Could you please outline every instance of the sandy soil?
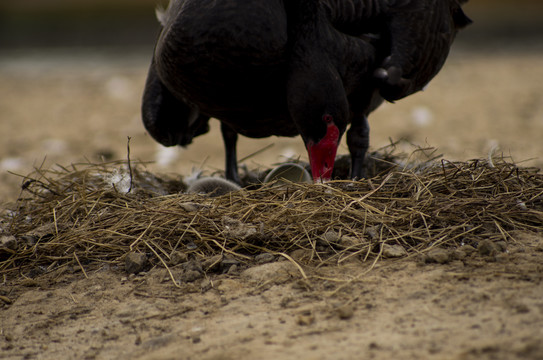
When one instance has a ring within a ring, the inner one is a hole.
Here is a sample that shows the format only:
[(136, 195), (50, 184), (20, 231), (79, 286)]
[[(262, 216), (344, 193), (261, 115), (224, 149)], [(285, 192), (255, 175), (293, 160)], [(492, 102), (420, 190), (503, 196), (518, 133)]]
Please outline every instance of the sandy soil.
[[(356, 262), (338, 267), (307, 269), (311, 281), (303, 283), (296, 269), (286, 262), (265, 264), (233, 275), (216, 275), (176, 288), (161, 268), (135, 276), (127, 276), (122, 270), (105, 268), (92, 273), (57, 273), (16, 285), (4, 279), (0, 287), (0, 359), (59, 359), (255, 359), (543, 359), (543, 237), (517, 234), (504, 253), (488, 258), (475, 253), (462, 260), (443, 265), (419, 263), (415, 258), (381, 261), (374, 265)], [(21, 178), (8, 173), (27, 174), (35, 167), (126, 158), (127, 135), (131, 137), (131, 158), (156, 161), (148, 165), (153, 171), (186, 174), (194, 167), (202, 166), (209, 172), (222, 168), (223, 155), (217, 127), (186, 150), (159, 148), (144, 131), (139, 119), (139, 104), (148, 58), (140, 53), (108, 54), (88, 51), (46, 54), (12, 53), (0, 57), (0, 204), (16, 200)], [(456, 48), (442, 73), (433, 81), (427, 91), (393, 105), (387, 104), (371, 116), (373, 149), (403, 137), (420, 146), (434, 145), (447, 159), (460, 160), (486, 156), (492, 148), (526, 165), (542, 167), (543, 141), (543, 58), (540, 53), (466, 52)], [(273, 147), (245, 161), (250, 166), (268, 166), (290, 155), (306, 156), (300, 139), (243, 140), (238, 148), (240, 159), (272, 143)]]
[(369, 264), (355, 263), (337, 268), (322, 269), (313, 273), (310, 283), (302, 282), (296, 269), (288, 262), (270, 263), (246, 270), (239, 275), (220, 275), (175, 288), (164, 269), (156, 269), (146, 274), (127, 278), (125, 274), (108, 269), (92, 274), (86, 280), (81, 274), (56, 276), (27, 283), (28, 288), (13, 288), (14, 304), (2, 308), (2, 358), (77, 359), (278, 359), (542, 359), (543, 312), (542, 266), (543, 242), (541, 238), (527, 238), (518, 235), (520, 244), (511, 245), (506, 253), (495, 259), (482, 258), (478, 255), (446, 265), (420, 265), (414, 260), (384, 261), (368, 272)]

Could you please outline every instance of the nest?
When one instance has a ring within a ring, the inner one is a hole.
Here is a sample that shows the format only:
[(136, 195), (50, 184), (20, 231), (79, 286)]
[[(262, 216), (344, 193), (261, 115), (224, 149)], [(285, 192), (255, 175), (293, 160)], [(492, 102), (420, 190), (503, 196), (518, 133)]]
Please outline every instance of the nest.
[[(15, 206), (0, 216), (2, 243), (0, 250), (0, 273), (6, 276), (33, 276), (61, 268), (76, 268), (85, 272), (105, 265), (124, 266), (129, 254), (143, 254), (147, 260), (145, 267), (156, 266), (169, 268), (192, 261), (209, 262), (204, 271), (215, 268), (218, 262), (249, 266), (263, 259), (287, 258), (299, 267), (342, 263), (350, 259), (375, 262), (384, 257), (402, 257), (423, 254), (435, 248), (455, 249), (469, 245), (476, 247), (482, 241), (512, 241), (516, 230), (540, 233), (543, 220), (543, 177), (537, 169), (520, 167), (503, 159), (475, 160), (464, 162), (430, 160), (414, 166), (405, 166), (405, 161), (395, 157), (394, 165), (368, 180), (358, 181), (339, 180), (323, 184), (266, 184), (216, 197), (182, 193), (184, 186), (180, 180), (152, 174), (142, 164), (119, 162), (98, 165), (88, 164), (53, 170), (37, 170), (24, 180), (22, 192)], [(390, 163), (390, 153), (382, 157)]]

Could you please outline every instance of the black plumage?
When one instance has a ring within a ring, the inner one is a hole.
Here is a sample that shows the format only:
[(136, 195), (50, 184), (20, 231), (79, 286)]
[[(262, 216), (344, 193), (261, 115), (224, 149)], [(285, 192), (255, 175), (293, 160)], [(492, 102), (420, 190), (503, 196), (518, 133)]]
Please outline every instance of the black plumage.
[(471, 22), (463, 13), (458, 0), (172, 0), (167, 10), (159, 15), (162, 26), (156, 45), (143, 97), (142, 115), (146, 130), (164, 146), (189, 145), (193, 138), (208, 131), (208, 122), (211, 117), (219, 119), (225, 145), (226, 165), (226, 178), (239, 183), (236, 154), (237, 134), (255, 138), (273, 136), (301, 136), (307, 147), (314, 180), (330, 180), (338, 144), (348, 125), (347, 142), (351, 156), (351, 177), (358, 178), (364, 177), (363, 162), (369, 143), (369, 128), (367, 117), (384, 99), (394, 101), (418, 91), (434, 77), (443, 65), (457, 30)]

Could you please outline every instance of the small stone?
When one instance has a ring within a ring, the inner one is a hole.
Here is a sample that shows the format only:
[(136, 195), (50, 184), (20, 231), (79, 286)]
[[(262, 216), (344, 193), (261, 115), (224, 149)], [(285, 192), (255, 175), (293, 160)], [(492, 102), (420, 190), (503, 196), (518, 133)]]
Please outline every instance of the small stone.
[(125, 269), (128, 274), (136, 274), (144, 270), (147, 264), (147, 256), (144, 254), (131, 252), (126, 255), (125, 260)]
[(201, 262), (197, 259), (192, 259), (188, 261), (181, 264), (181, 267), (186, 271), (190, 270), (197, 271), (201, 273), (203, 273), (203, 268)]
[(454, 260), (463, 260), (467, 255), (465, 251), (464, 250), (456, 249), (451, 254), (451, 258)]
[(224, 293), (233, 293), (233, 292), (241, 290), (243, 287), (243, 283), (240, 281), (233, 279), (222, 279), (216, 287), (217, 290)]
[(259, 264), (263, 264), (271, 262), (275, 259), (275, 256), (273, 254), (267, 253), (263, 253), (256, 256), (255, 257), (255, 261)]
[(242, 278), (247, 280), (254, 281), (260, 283), (268, 282), (269, 283), (278, 282), (289, 279), (292, 279), (293, 274), (299, 274), (299, 273), (295, 265), (290, 262), (284, 261), (278, 261), (251, 267), (244, 270), (241, 274)]
[(201, 342), (201, 336), (198, 334), (196, 334), (192, 336), (192, 342), (196, 344), (197, 343)]
[(191, 329), (190, 337), (193, 343), (198, 343), (201, 341), (201, 337), (205, 330), (203, 328), (197, 327), (195, 327)]
[(14, 235), (3, 235), (1, 236), (0, 237), (0, 248), (3, 248), (11, 250), (17, 250), (17, 241)]
[(193, 212), (198, 210), (202, 208), (204, 206), (202, 205), (197, 203), (191, 202), (180, 203), (179, 205), (182, 209), (188, 212)]
[(525, 314), (530, 312), (530, 308), (526, 305), (524, 304), (517, 304), (513, 306), (514, 311), (519, 314)]
[(378, 238), (379, 234), (379, 230), (377, 225), (376, 225), (366, 228), (365, 233), (367, 235), (372, 239), (374, 239)]
[(362, 240), (358, 238), (351, 236), (342, 236), (341, 239), (341, 246), (345, 248), (352, 248), (357, 246), (361, 244), (362, 242)]
[(341, 241), (341, 236), (338, 232), (331, 230), (323, 234), (320, 239), (322, 243), (322, 245), (337, 244)]
[(498, 251), (503, 252), (505, 252), (507, 249), (507, 243), (504, 241), (498, 241), (494, 243)]
[(354, 309), (352, 305), (348, 304), (347, 305), (343, 305), (336, 308), (335, 311), (340, 320), (347, 320), (353, 317), (354, 315)]
[(43, 238), (47, 238), (51, 236), (56, 233), (55, 226), (53, 223), (47, 223), (32, 230), (26, 233), (24, 236), (28, 236), (33, 238), (37, 240), (39, 240)]
[(193, 242), (190, 242), (186, 244), (186, 249), (190, 251), (195, 250), (199, 247)]
[(37, 237), (29, 235), (24, 235), (19, 238), (24, 242), (24, 244), (30, 247), (34, 246), (37, 242), (39, 240)]
[(293, 251), (288, 255), (297, 262), (305, 262), (310, 260), (312, 256), (313, 252), (311, 249), (297, 249)]
[(239, 265), (239, 261), (235, 259), (229, 258), (224, 258), (220, 263), (220, 268), (223, 273), (229, 272), (229, 271), (232, 267), (237, 266)]
[(222, 234), (229, 238), (240, 239), (244, 240), (248, 238), (257, 234), (257, 230), (255, 226), (251, 224), (247, 224), (242, 222), (241, 221), (227, 216), (223, 216), (221, 221), (223, 228)]
[(449, 263), (453, 266), (459, 268), (461, 268), (465, 266), (464, 262), (460, 260), (453, 260)]
[(383, 249), (382, 256), (386, 258), (397, 258), (405, 256), (407, 256), (407, 251), (400, 245), (396, 245), (382, 244)]
[(480, 255), (485, 256), (492, 256), (496, 255), (497, 252), (499, 252), (499, 248), (493, 242), (489, 240), (483, 240), (479, 242), (477, 249)]
[(460, 249), (463, 251), (468, 255), (470, 255), (476, 251), (476, 250), (473, 246), (469, 245), (465, 245)]
[(432, 262), (442, 264), (448, 263), (449, 261), (449, 252), (443, 249), (438, 248), (434, 248), (428, 252), (426, 258), (426, 262)]
[(192, 282), (203, 277), (203, 275), (201, 272), (194, 270), (188, 270), (184, 272), (183, 276), (183, 280), (186, 282)]
[(209, 278), (204, 278), (200, 284), (200, 287), (202, 292), (205, 292), (213, 288), (213, 284), (211, 280)]
[(229, 270), (228, 268), (227, 274), (234, 275), (238, 272), (238, 267), (239, 269), (238, 265), (234, 264), (235, 265), (230, 266)]
[(315, 318), (313, 314), (309, 311), (304, 311), (301, 313), (297, 315), (296, 322), (297, 324), (303, 326), (308, 326), (314, 323), (315, 322)]
[(283, 308), (287, 308), (291, 302), (292, 303), (294, 300), (294, 298), (290, 296), (285, 296), (280, 300), (279, 305)]
[(174, 266), (179, 264), (188, 261), (188, 256), (186, 253), (179, 251), (173, 251), (171, 255), (170, 256), (170, 265)]

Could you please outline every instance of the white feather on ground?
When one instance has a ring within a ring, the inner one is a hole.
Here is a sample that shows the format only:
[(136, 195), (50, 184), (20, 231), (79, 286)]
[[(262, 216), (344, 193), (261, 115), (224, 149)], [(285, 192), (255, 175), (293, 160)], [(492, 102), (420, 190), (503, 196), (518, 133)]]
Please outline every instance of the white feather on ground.
[(222, 178), (214, 177), (205, 177), (196, 180), (192, 182), (187, 189), (187, 193), (191, 193), (206, 194), (210, 196), (220, 196), (231, 192), (240, 190), (242, 188), (240, 186), (232, 182)]

